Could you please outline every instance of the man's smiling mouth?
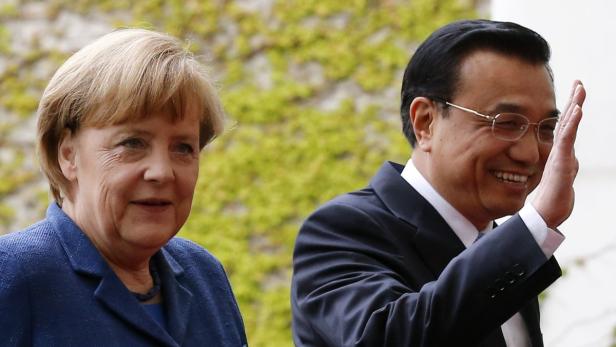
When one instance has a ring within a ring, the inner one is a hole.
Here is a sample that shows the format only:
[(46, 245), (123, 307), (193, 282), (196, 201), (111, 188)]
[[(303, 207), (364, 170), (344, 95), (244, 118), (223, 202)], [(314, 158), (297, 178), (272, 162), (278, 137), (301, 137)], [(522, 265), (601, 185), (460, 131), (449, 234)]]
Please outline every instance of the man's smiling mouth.
[(493, 175), (500, 180), (507, 182), (518, 183), (526, 183), (528, 180), (529, 176), (527, 175), (519, 174), (510, 172), (502, 171), (492, 171)]

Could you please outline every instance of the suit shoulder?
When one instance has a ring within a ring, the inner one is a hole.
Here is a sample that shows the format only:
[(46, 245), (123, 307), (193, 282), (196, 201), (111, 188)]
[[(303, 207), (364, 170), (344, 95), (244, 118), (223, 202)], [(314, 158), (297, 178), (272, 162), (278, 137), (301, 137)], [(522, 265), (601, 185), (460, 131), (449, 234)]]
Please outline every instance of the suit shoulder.
[(38, 257), (43, 257), (51, 255), (52, 251), (55, 247), (57, 241), (54, 234), (52, 225), (46, 220), (42, 220), (22, 230), (0, 236), (0, 254), (7, 254), (12, 258), (19, 260), (25, 260)]
[(222, 266), (219, 260), (211, 253), (206, 249), (194, 242), (190, 240), (179, 237), (173, 237), (164, 248), (177, 261), (184, 266), (191, 266), (196, 264), (207, 267), (209, 269), (222, 269)]
[(172, 257), (167, 261), (176, 262), (186, 273), (186, 278), (190, 278), (190, 281), (185, 284), (204, 295), (213, 295), (220, 300), (230, 300), (234, 302), (232, 291), (225, 271), (220, 261), (204, 248), (192, 241), (181, 238), (175, 237), (163, 248)]
[(368, 216), (372, 216), (377, 211), (383, 211), (386, 209), (383, 203), (374, 192), (374, 190), (368, 187), (364, 189), (355, 191), (340, 195), (325, 203), (315, 210), (311, 216), (332, 213), (341, 213), (339, 212), (350, 213), (355, 212), (359, 214), (365, 214)]
[(300, 235), (310, 230), (317, 230), (321, 231), (328, 230), (335, 232), (339, 232), (345, 230), (357, 235), (361, 234), (361, 230), (368, 231), (371, 235), (376, 230), (380, 230), (382, 235), (388, 234), (390, 230), (396, 230), (400, 223), (398, 219), (386, 206), (371, 187), (344, 194), (336, 197), (317, 208), (312, 214), (307, 217), (300, 229)]
[(46, 271), (47, 264), (54, 264), (57, 260), (57, 253), (52, 250), (56, 247), (51, 225), (47, 221), (43, 220), (24, 229), (0, 237), (0, 289), (13, 288), (13, 290), (20, 290), (21, 286), (26, 284), (31, 277), (38, 273)]
[(380, 244), (382, 248), (395, 251), (398, 234), (403, 234), (401, 223), (396, 216), (392, 214), (377, 196), (372, 189), (368, 188), (339, 196), (322, 205), (307, 218), (300, 228), (296, 241), (295, 250), (301, 253), (304, 246), (311, 250), (321, 252), (323, 248), (314, 247), (318, 245), (329, 248), (334, 245), (338, 245), (344, 248), (355, 247), (362, 248), (366, 245)]

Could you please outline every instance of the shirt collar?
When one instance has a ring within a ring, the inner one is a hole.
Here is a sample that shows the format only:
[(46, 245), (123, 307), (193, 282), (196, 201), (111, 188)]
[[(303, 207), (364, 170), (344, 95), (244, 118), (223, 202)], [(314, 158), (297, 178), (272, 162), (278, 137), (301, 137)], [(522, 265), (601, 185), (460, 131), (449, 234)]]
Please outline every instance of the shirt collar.
[[(443, 218), (461, 241), (467, 248), (477, 239), (479, 232), (475, 226), (438, 193), (434, 188), (418, 170), (414, 165), (411, 157), (408, 161), (401, 174), (401, 175), (418, 193), (428, 201)], [(484, 233), (492, 229), (494, 223), (489, 223), (488, 226), (480, 233)]]

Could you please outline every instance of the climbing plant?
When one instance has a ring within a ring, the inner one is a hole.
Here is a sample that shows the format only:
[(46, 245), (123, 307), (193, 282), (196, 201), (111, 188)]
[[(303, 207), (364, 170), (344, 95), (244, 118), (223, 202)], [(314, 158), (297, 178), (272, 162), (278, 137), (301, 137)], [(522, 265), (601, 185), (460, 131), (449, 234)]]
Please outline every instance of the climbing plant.
[(42, 5), (34, 1), (18, 1), (0, 6), (0, 19), (13, 25), (0, 25), (0, 117), (0, 164), (0, 227), (19, 226), (32, 222), (34, 217), (19, 219), (19, 211), (9, 201), (23, 194), (37, 219), (41, 217), (48, 200), (33, 158), (33, 136), (20, 142), (17, 129), (32, 134), (35, 108), (41, 92), (52, 73), (71, 52), (45, 44), (46, 36), (30, 40), (27, 49), (15, 50), (23, 7), (34, 6), (48, 23), (53, 23), (69, 14), (106, 23), (111, 31), (115, 27), (143, 27), (166, 32), (185, 39), (189, 48), (205, 62), (218, 84), (228, 119), (226, 132), (202, 153), (200, 174), (191, 216), (179, 235), (197, 241), (217, 256), (225, 266), (241, 309), (251, 346), (292, 346), (289, 296), (293, 243), (302, 220), (320, 204), (338, 194), (364, 187), (384, 160), (405, 161), (411, 153), (401, 132), (398, 113), (400, 77), (415, 45), (437, 27), (458, 18), (474, 16), (472, 1), (438, 0), (409, 0), (229, 1), (163, 0), (131, 1), (51, 0)]

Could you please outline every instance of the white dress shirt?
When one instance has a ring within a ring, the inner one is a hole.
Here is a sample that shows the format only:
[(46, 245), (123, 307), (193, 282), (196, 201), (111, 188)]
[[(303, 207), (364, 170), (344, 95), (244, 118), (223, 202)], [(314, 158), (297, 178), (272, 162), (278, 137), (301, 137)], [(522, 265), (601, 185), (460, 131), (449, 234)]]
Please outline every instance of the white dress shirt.
[[(438, 193), (413, 164), (412, 159), (409, 159), (401, 175), (418, 193), (428, 201), (443, 218), (467, 249), (477, 239), (479, 232), (483, 233), (488, 232), (492, 229), (493, 223), (488, 223), (485, 229), (480, 231), (466, 218)], [(530, 203), (526, 203), (524, 207), (518, 213), (545, 255), (549, 259), (564, 239), (563, 235), (547, 227), (545, 222), (536, 210)], [(525, 322), (519, 312), (506, 321), (501, 328), (507, 347), (525, 347), (530, 346), (530, 340)]]

